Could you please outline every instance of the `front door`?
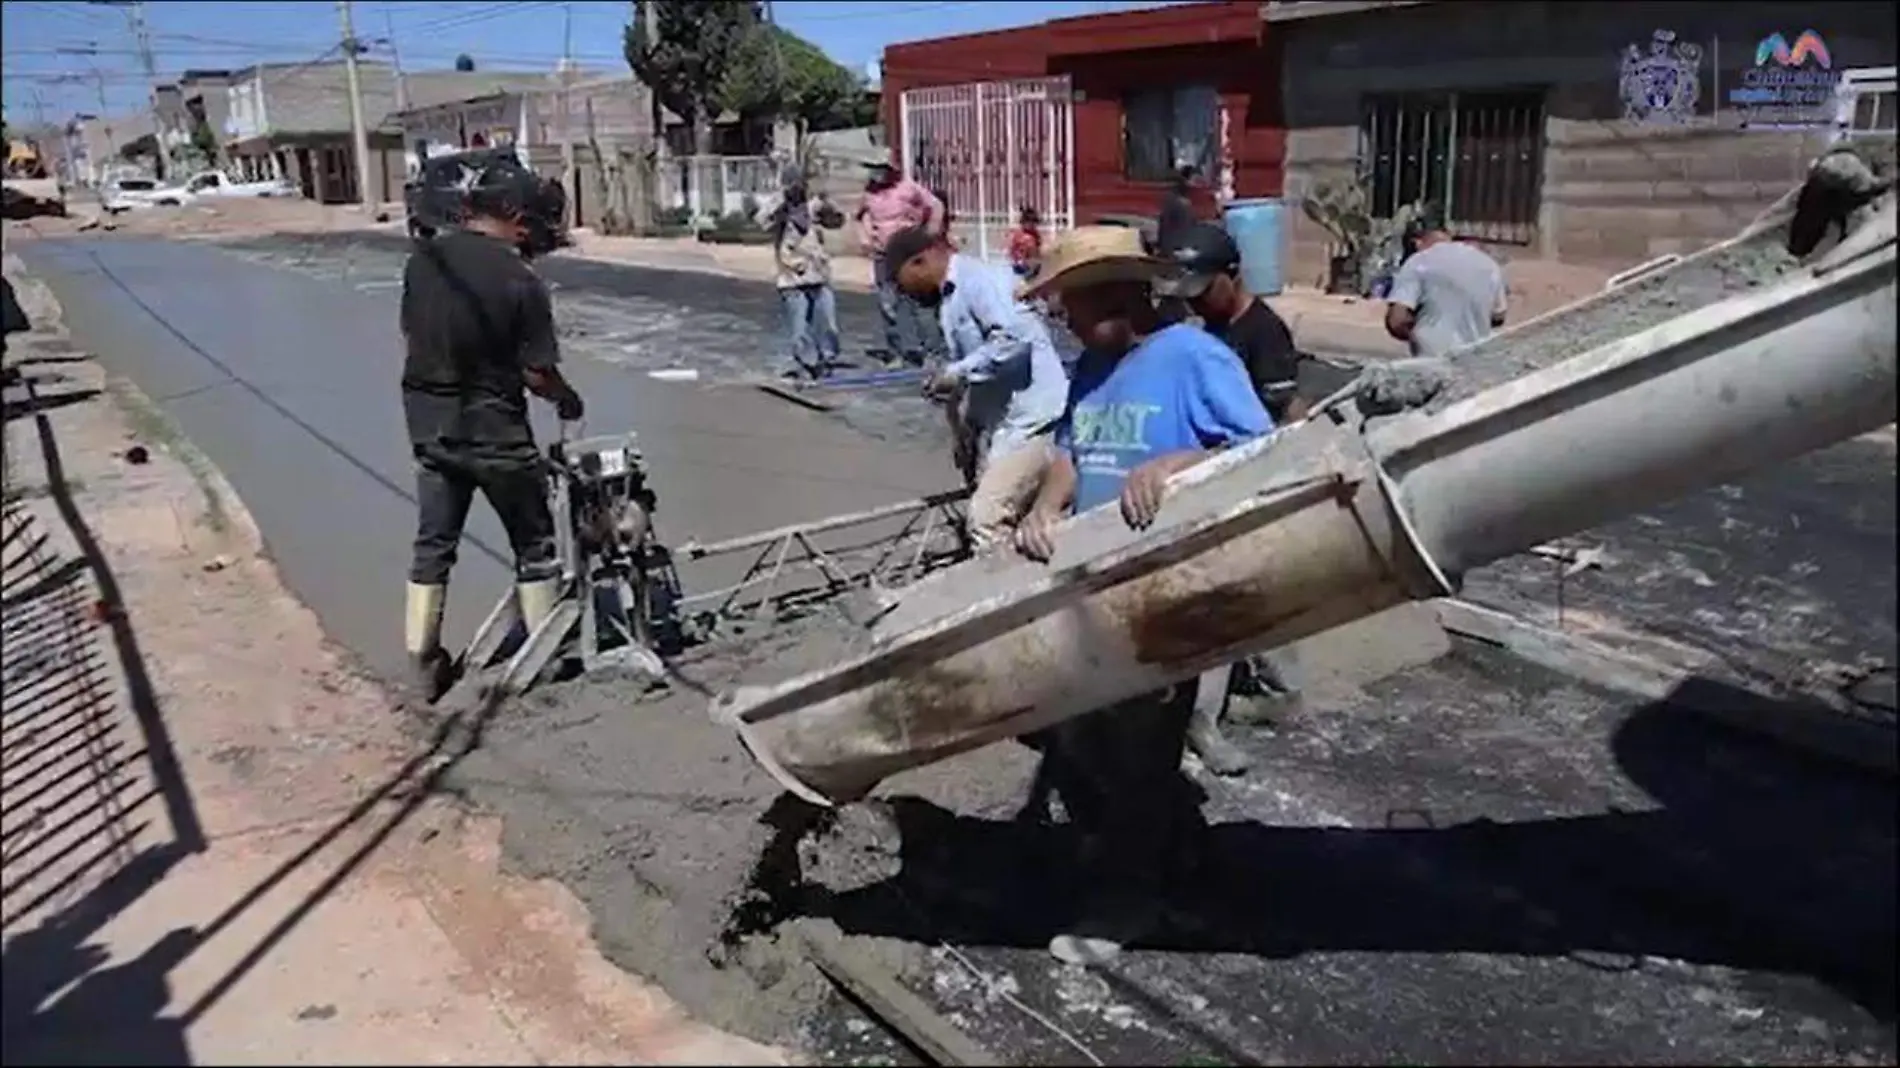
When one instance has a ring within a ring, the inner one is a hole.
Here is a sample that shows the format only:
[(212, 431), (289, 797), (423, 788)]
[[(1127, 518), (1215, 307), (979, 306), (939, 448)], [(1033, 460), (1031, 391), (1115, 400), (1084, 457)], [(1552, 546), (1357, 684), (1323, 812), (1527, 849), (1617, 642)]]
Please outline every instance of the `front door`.
[(946, 196), (958, 226), (967, 229), (966, 245), (984, 257), (1003, 254), (1006, 235), (1024, 206), (1035, 207), (1047, 229), (1060, 230), (1074, 226), (1074, 138), (1071, 83), (1067, 76), (912, 89), (903, 93), (900, 104), (901, 161), (907, 175)]

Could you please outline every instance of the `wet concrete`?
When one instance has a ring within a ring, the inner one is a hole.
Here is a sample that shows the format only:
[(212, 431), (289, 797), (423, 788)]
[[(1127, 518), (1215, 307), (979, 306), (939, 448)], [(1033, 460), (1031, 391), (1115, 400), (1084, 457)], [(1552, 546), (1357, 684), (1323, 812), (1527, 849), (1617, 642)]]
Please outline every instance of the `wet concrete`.
[(1062, 828), (976, 812), (925, 792), (895, 802), (897, 873), (806, 901), (848, 931), (918, 944), (915, 984), (1010, 1063), (1079, 1063), (1078, 1044), (1110, 1063), (1882, 1063), (1893, 1059), (1894, 843), (1892, 783), (1805, 762), (1788, 751), (1718, 730), (1668, 703), (1631, 703), (1475, 647), (1318, 707), (1299, 731), (1235, 733), (1257, 768), (1240, 782), (1202, 777), (1210, 823), (1197, 871), (1177, 883), (1166, 929), (1103, 969), (1059, 966), (1042, 948), (1073, 891), (1064, 860), (1076, 846)]
[[(40, 242), (22, 247), (24, 258), (57, 291), (77, 341), (141, 387), (230, 480), (251, 509), (289, 586), (315, 610), (332, 637), (384, 673), (400, 666), (400, 598), (414, 522), (412, 472), (396, 389), (401, 357), (394, 288), (317, 281), (293, 271), (262, 269), (212, 245), (139, 240)], [(665, 540), (715, 539), (876, 506), (951, 487), (956, 482), (944, 455), (896, 443), (866, 449), (861, 434), (747, 387), (663, 383), (572, 343), (567, 372), (589, 401), (587, 434), (638, 432), (661, 502), (655, 519)], [(744, 320), (748, 307), (709, 294), (683, 305), (655, 297), (622, 312), (623, 328), (664, 338), (680, 323), (734, 315), (731, 327), (678, 335), (676, 358), (741, 364), (754, 356), (770, 322)], [(485, 508), (477, 508), (456, 574), (446, 630), (450, 640), (465, 639), (507, 585), (509, 554), (498, 524)], [(686, 573), (690, 588), (707, 588), (734, 577), (730, 561)], [(550, 410), (537, 402), (534, 415), (543, 441), (553, 435)]]
[[(1040, 947), (1063, 910), (1062, 830), (1015, 820), (1034, 758), (1004, 745), (890, 784), (900, 840), (854, 823), (835, 836), (820, 895), (770, 888), (768, 914), (820, 913), (887, 948), (916, 984), (1004, 1054), (1040, 1064), (1079, 1056), (1049, 1021), (1111, 1063), (1294, 1060), (1891, 1060), (1892, 785), (1804, 769), (1779, 753), (1541, 675), (1459, 654), (1400, 677), (1327, 696), (1308, 722), (1281, 734), (1240, 732), (1261, 768), (1239, 784), (1204, 779), (1215, 823), (1208, 860), (1163, 938), (1104, 974), (1056, 969)], [(215, 249), (124, 243), (32, 248), (28, 260), (55, 284), (79, 338), (151, 391), (233, 478), (300, 594), (350, 625), (351, 644), (394, 633), (408, 523), (407, 464), (394, 404), (393, 289), (257, 269)], [(728, 903), (694, 896), (744, 877), (729, 861), (767, 847), (770, 787), (684, 693), (645, 702), (607, 678), (546, 691), (500, 722), (455, 782), (506, 817), (510, 859), (527, 870), (560, 878), (589, 902), (604, 952), (621, 964), (663, 978), (694, 1012), (768, 1038), (797, 1037), (842, 1062), (876, 1046), (831, 1016), (800, 1026), (820, 987), (783, 952), (741, 942), (725, 968), (712, 968), (704, 947), (725, 923)], [(939, 457), (885, 443), (866, 478), (834, 488), (864, 446), (849, 428), (742, 391), (667, 387), (584, 347), (574, 343), (576, 377), (654, 445), (664, 533), (728, 534), (898, 497), (904, 477), (934, 489)], [(738, 366), (776, 320), (767, 287), (692, 275), (637, 321), (710, 319), (749, 306), (758, 313), (681, 349)], [(1834, 514), (1857, 505), (1795, 470), (1717, 516), (1688, 511), (1679, 522), (1771, 524), (1778, 507)], [(1890, 579), (1892, 540), (1799, 512), (1815, 553)], [(500, 591), (499, 537), (485, 516), (463, 566)], [(236, 376), (165, 332), (87, 257), (92, 249), (139, 296)], [(747, 642), (693, 675), (720, 683), (773, 650)], [(215, 322), (238, 300), (257, 310), (254, 326)], [(1632, 561), (1660, 567), (1670, 559), (1632, 541)]]

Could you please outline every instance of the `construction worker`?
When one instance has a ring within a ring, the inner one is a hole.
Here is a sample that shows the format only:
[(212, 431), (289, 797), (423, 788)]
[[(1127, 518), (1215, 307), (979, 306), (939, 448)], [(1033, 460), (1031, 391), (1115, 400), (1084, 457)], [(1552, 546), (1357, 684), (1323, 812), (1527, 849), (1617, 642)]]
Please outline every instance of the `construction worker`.
[(841, 353), (831, 261), (821, 230), (841, 227), (842, 215), (822, 196), (810, 197), (806, 176), (797, 165), (789, 165), (781, 174), (782, 191), (778, 202), (762, 212), (760, 220), (773, 239), (776, 286), (787, 316), (789, 360), (780, 377), (820, 379), (831, 373)]
[[(1145, 254), (1137, 230), (1095, 225), (1070, 231), (1056, 241), (1028, 293), (1056, 301), (1085, 350), (1074, 372), (1067, 411), (1056, 429), (1054, 453), (1033, 505), (1017, 529), (1017, 544), (1028, 557), (1048, 562), (1056, 552), (1052, 529), (1066, 513), (1114, 504), (1129, 527), (1144, 531), (1156, 520), (1170, 477), (1222, 449), (1271, 432), (1272, 422), (1231, 350), (1196, 326), (1164, 324), (1154, 305), (1152, 283), (1164, 262)], [(1091, 963), (1113, 955), (1130, 941), (1150, 933), (1161, 916), (1164, 891), (1189, 861), (1190, 836), (1204, 824), (1180, 766), (1194, 704), (1194, 686), (1183, 685), (1059, 723), (1046, 734), (1045, 774), (1083, 836), (1083, 884), (1091, 888), (1074, 928), (1052, 939), (1050, 951), (1067, 962)]]
[[(1240, 274), (1240, 250), (1223, 226), (1199, 221), (1182, 230), (1159, 252), (1174, 271), (1156, 282), (1157, 291), (1165, 297), (1183, 300), (1211, 334), (1225, 342), (1239, 359), (1276, 426), (1303, 419), (1307, 407), (1298, 392), (1299, 354), (1291, 330), (1265, 300), (1248, 292)], [(1191, 748), (1211, 772), (1229, 776), (1242, 774), (1250, 763), (1245, 753), (1226, 739), (1220, 729), (1220, 710), (1239, 723), (1259, 723), (1288, 718), (1302, 698), (1297, 647), (1288, 646), (1209, 673), (1209, 683), (1222, 689), (1199, 704), (1189, 737)]]
[(1430, 210), (1415, 215), (1403, 233), (1408, 255), (1393, 278), (1383, 323), (1390, 336), (1406, 343), (1413, 357), (1441, 357), (1487, 338), (1505, 322), (1508, 309), (1507, 286), (1499, 264), (1478, 247), (1454, 240), (1442, 219)]
[(552, 612), (562, 577), (543, 461), (530, 427), (524, 388), (552, 402), (564, 422), (581, 419), (584, 403), (558, 370), (559, 354), (549, 292), (524, 258), (540, 251), (563, 206), (559, 190), (521, 166), (498, 161), (472, 179), (463, 222), (417, 244), (404, 269), (400, 319), (407, 351), (401, 382), (406, 421), (417, 466), (418, 525), (408, 586), (405, 634), (411, 700), (427, 703), (439, 697), (453, 680), (439, 636), (447, 586), (469, 510), (478, 490), (497, 512), (513, 550), (519, 609), (530, 631)]
[(906, 297), (886, 269), (885, 248), (891, 235), (918, 226), (934, 233), (945, 233), (945, 205), (923, 185), (903, 175), (887, 155), (868, 164), (869, 174), (863, 200), (855, 216), (862, 252), (872, 260), (879, 307), (884, 326), (886, 358), (920, 366), (941, 361), (943, 341), (916, 302)]
[(1009, 542), (1012, 530), (1036, 492), (1049, 459), (1049, 436), (1063, 412), (1068, 392), (1067, 375), (1042, 317), (1015, 297), (1016, 280), (1007, 268), (952, 251), (943, 234), (916, 226), (893, 235), (886, 244), (887, 270), (906, 296), (935, 311), (950, 351), (949, 361), (927, 377), (923, 389), (927, 398), (950, 406), (959, 465), (972, 487), (968, 524), (978, 551)]

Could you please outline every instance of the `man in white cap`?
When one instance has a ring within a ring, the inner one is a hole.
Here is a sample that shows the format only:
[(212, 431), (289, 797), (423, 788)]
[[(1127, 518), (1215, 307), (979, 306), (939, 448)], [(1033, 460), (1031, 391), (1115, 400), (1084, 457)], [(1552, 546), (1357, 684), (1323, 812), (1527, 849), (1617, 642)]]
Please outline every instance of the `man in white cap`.
[[(1220, 450), (1269, 433), (1273, 424), (1233, 350), (1196, 325), (1165, 325), (1153, 302), (1153, 283), (1164, 263), (1143, 253), (1138, 232), (1123, 227), (1084, 227), (1066, 233), (1045, 256), (1042, 271), (1024, 294), (1056, 302), (1085, 349), (1074, 371), (1067, 411), (1055, 432), (1055, 450), (1037, 496), (1017, 531), (1018, 546), (1031, 558), (1049, 561), (1056, 551), (1051, 529), (1067, 514), (1113, 504), (1131, 529), (1148, 529), (1163, 505), (1169, 478)], [(1194, 711), (1195, 686), (1189, 683), (1060, 723), (1049, 731), (1045, 773), (1084, 836), (1084, 881), (1093, 889), (1074, 928), (1051, 941), (1050, 951), (1065, 961), (1088, 963), (1112, 956), (1131, 940), (1150, 934), (1160, 919), (1165, 889), (1191, 861), (1188, 847), (1201, 822), (1197, 803), (1179, 769)]]
[(901, 292), (885, 255), (885, 246), (895, 234), (918, 227), (940, 235), (944, 230), (945, 205), (924, 186), (902, 174), (887, 155), (871, 162), (864, 198), (855, 216), (862, 250), (873, 262), (879, 308), (884, 324), (888, 357), (918, 366), (941, 361), (943, 341), (919, 305)]

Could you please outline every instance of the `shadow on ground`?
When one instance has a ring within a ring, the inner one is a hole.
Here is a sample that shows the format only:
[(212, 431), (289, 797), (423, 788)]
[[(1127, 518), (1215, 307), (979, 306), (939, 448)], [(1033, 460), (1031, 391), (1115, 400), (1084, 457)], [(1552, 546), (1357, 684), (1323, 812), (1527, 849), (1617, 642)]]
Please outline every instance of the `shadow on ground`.
[[(4, 704), (0, 716), (0, 801), (5, 941), (0, 951), (4, 1012), (0, 1022), (8, 1064), (190, 1064), (187, 1030), (247, 975), (432, 796), (436, 783), (474, 742), (450, 717), (430, 743), (307, 845), (201, 927), (174, 929), (135, 959), (115, 963), (95, 936), (185, 859), (209, 848), (112, 570), (73, 498), (52, 424), (41, 406), (32, 415), (50, 497), (80, 556), (61, 560), (47, 531), (17, 497), (10, 461), (4, 519)], [(173, 969), (359, 825), (368, 833), (322, 881), (187, 1007), (169, 1013)], [(36, 394), (30, 379), (22, 384), (30, 406)]]
[(46, 491), (80, 555), (64, 560), (35, 514), (18, 499), (9, 463), (3, 553), (4, 700), (0, 702), (0, 843), (0, 892), (7, 934), (0, 955), (5, 1011), (1, 1021), (10, 1063), (190, 1063), (181, 1024), (162, 1016), (168, 997), (165, 977), (189, 932), (176, 932), (136, 960), (106, 968), (106, 950), (89, 940), (184, 857), (206, 847), (203, 832), (161, 716), (132, 623), (123, 610), (116, 578), (72, 498), (47, 411), (92, 400), (99, 390), (80, 390), (43, 398), (27, 381), (22, 401), (7, 400), (7, 420), (31, 415), (47, 476)]
[[(1205, 831), (1196, 870), (1179, 874), (1169, 921), (1129, 966), (1215, 998), (1237, 1031), (1201, 1044), (1212, 1056), (1354, 1058), (1388, 1040), (1395, 1057), (1472, 1056), (1477, 1043), (1500, 1039), (1501, 1056), (1522, 1056), (1513, 1009), (1498, 1005), (1440, 1048), (1430, 1034), (1288, 1038), (1290, 1005), (1321, 994), (1297, 989), (1337, 968), (1366, 969), (1349, 1011), (1372, 1014), (1375, 1026), (1412, 1020), (1401, 1006), (1390, 1020), (1365, 1005), (1420, 996), (1440, 1004), (1420, 1020), (1457, 1012), (1472, 977), (1460, 961), (1542, 959), (1634, 974), (1661, 960), (1728, 974), (1815, 983), (1809, 1002), (1858, 1006), (1889, 1050), (1895, 1013), (1895, 839), (1893, 783), (1722, 729), (1669, 700), (1627, 708), (1608, 733), (1615, 770), (1652, 802), (1638, 810), (1593, 784), (1568, 789), (1595, 804), (1550, 804), (1561, 771), (1527, 774), (1516, 753), (1475, 743), (1462, 773), (1401, 753), (1347, 752), (1319, 771), (1394, 805), (1383, 828), (1271, 825), (1212, 798), (1223, 818)], [(1067, 828), (1026, 812), (1013, 819), (971, 819), (914, 796), (890, 800), (901, 869), (885, 880), (835, 892), (806, 888), (797, 911), (831, 918), (847, 933), (970, 947), (986, 968), (1047, 986), (1044, 947), (1070, 915), (1077, 842)], [(1640, 985), (1610, 996), (1639, 998), (1630, 1010), (1668, 1031), (1666, 1009), (1640, 1004)], [(1256, 775), (1299, 792), (1300, 773), (1267, 763)], [(1445, 734), (1461, 729), (1445, 709), (1426, 706), (1417, 715)], [(1597, 813), (1520, 818), (1543, 794), (1546, 811), (1595, 807)], [(1578, 1056), (1563, 1037), (1548, 1035), (1542, 1056)], [(1631, 1056), (1656, 1055), (1655, 1038), (1632, 1038)], [(1475, 985), (1485, 999), (1499, 998), (1496, 976)], [(1341, 1029), (1342, 1005), (1314, 1022)], [(1558, 980), (1557, 989), (1580, 995), (1585, 981)], [(1381, 978), (1415, 970), (1438, 978), (1418, 980)], [(1495, 801), (1515, 788), (1526, 795), (1521, 805)], [(1494, 800), (1473, 800), (1491, 779)], [(1501, 820), (1472, 814), (1515, 809)], [(1341, 965), (1355, 953), (1374, 963)]]

